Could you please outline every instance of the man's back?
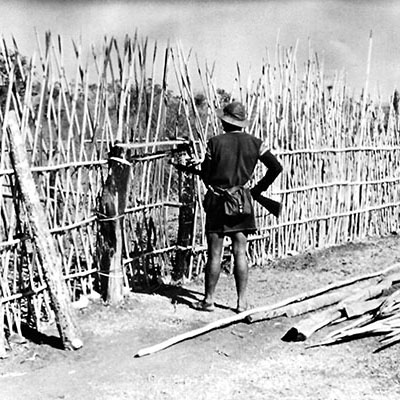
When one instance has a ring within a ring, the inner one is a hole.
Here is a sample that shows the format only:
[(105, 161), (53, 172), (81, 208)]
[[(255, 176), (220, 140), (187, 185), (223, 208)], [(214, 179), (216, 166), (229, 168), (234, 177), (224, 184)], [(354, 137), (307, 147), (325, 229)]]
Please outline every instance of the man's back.
[(202, 167), (204, 180), (207, 184), (217, 186), (224, 188), (247, 184), (253, 172), (260, 154), (261, 140), (244, 132), (238, 131), (233, 132), (228, 132), (214, 137), (209, 140), (208, 144), (206, 160)]

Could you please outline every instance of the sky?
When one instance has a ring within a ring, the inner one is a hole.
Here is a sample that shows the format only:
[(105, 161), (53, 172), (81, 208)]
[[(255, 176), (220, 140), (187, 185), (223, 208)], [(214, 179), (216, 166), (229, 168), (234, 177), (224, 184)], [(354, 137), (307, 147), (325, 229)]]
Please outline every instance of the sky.
[(140, 36), (146, 37), (162, 46), (169, 40), (172, 44), (178, 41), (187, 52), (191, 48), (201, 62), (216, 63), (215, 73), (218, 86), (229, 89), (232, 85), (237, 61), (243, 72), (250, 71), (255, 76), (268, 49), (273, 52), (277, 39), (282, 46), (294, 46), (298, 41), (298, 53), (297, 60), (300, 64), (306, 61), (310, 43), (313, 49), (323, 59), (327, 75), (333, 75), (334, 71), (346, 70), (347, 84), (356, 91), (361, 90), (366, 81), (366, 77), (370, 31), (372, 31), (372, 53), (369, 86), (371, 93), (389, 96), (400, 83), (400, 0), (243, 0), (218, 1), (206, 0), (123, 1), (99, 0), (0, 0), (1, 34), (8, 41), (13, 34), (23, 54), (30, 56), (35, 46), (34, 28), (43, 36), (46, 30), (62, 35), (64, 43), (82, 38), (83, 47), (91, 45), (100, 46), (104, 35), (113, 35), (122, 39), (126, 34), (133, 35), (136, 29)]

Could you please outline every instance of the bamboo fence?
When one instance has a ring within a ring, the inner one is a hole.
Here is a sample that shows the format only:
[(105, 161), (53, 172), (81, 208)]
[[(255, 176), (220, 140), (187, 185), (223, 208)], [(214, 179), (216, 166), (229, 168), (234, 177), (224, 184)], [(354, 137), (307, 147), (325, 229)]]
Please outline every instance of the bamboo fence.
[[(317, 56), (313, 54), (300, 68), (296, 59), (296, 47), (287, 49), (276, 46), (272, 61), (267, 51), (260, 74), (255, 78), (243, 76), (239, 65), (232, 89), (228, 92), (220, 91), (213, 68), (202, 66), (178, 45), (161, 48), (136, 35), (121, 42), (106, 37), (101, 47), (88, 54), (75, 42), (72, 52), (76, 60), (74, 74), (67, 76), (62, 38), (46, 33), (44, 45), (37, 36), (36, 50), (28, 61), (21, 56), (15, 41), (10, 45), (3, 39), (0, 44), (2, 94), (0, 113), (1, 132), (0, 177), (0, 352), (4, 334), (20, 333), (23, 322), (39, 328), (53, 317), (42, 269), (35, 250), (10, 159), (7, 123), (7, 116), (11, 109), (18, 113), (20, 130), (24, 133), (31, 166), (54, 239), (63, 258), (63, 274), (74, 300), (95, 290), (101, 272), (97, 258), (98, 222), (105, 217), (98, 213), (98, 200), (107, 175), (108, 153), (113, 146), (125, 146), (131, 150), (132, 180), (125, 212), (115, 218), (123, 218), (124, 230), (123, 273), (125, 286), (138, 290), (169, 279), (173, 271), (176, 252), (181, 249), (177, 241), (178, 216), (182, 201), (178, 174), (169, 163), (171, 151), (184, 142), (193, 143), (195, 155), (200, 159), (204, 156), (207, 139), (218, 132), (216, 110), (229, 100), (237, 99), (245, 104), (252, 121), (249, 131), (265, 141), (282, 162), (284, 171), (268, 194), (283, 202), (283, 213), (278, 221), (257, 205), (256, 212), (259, 231), (250, 238), (248, 253), (251, 264), (262, 264), (267, 259), (362, 239), (368, 236), (383, 236), (398, 230), (400, 163), (400, 150), (398, 97), (396, 92), (387, 105), (368, 96), (367, 86), (359, 97), (350, 92), (342, 73), (327, 83)], [(200, 274), (206, 261), (204, 227), (205, 218), (201, 203), (205, 187), (196, 176), (194, 197), (195, 205), (192, 244), (185, 248), (191, 255), (186, 278)], [(202, 83), (202, 89), (194, 89), (193, 76)], [(264, 173), (262, 165), (255, 172), (255, 181)]]

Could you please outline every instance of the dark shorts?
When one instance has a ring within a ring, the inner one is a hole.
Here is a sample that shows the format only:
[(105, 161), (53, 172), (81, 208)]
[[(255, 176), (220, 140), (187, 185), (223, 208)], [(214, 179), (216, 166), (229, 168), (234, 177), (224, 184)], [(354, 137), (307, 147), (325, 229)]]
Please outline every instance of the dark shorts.
[(212, 205), (206, 213), (206, 220), (205, 229), (206, 233), (216, 233), (230, 235), (228, 234), (238, 232), (253, 233), (256, 231), (256, 225), (253, 211), (250, 215), (230, 217), (225, 216), (223, 199), (219, 196), (215, 196), (212, 201)]

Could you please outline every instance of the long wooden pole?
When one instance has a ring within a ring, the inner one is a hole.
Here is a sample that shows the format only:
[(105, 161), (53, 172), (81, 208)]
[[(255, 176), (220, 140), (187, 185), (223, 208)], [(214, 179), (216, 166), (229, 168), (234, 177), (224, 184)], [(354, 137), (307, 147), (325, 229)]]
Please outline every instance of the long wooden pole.
[(400, 268), (400, 263), (397, 263), (383, 270), (376, 272), (356, 277), (337, 283), (330, 284), (322, 288), (303, 293), (302, 294), (290, 297), (272, 305), (262, 306), (239, 313), (233, 316), (221, 319), (213, 322), (202, 327), (176, 336), (158, 344), (150, 347), (139, 350), (133, 357), (140, 357), (154, 353), (165, 349), (173, 345), (183, 341), (200, 335), (208, 332), (243, 320), (249, 316), (258, 313), (264, 313), (270, 311), (298, 302), (314, 297), (327, 292), (331, 290), (350, 285), (355, 282), (373, 278), (378, 276), (385, 275), (389, 272)]
[(79, 330), (75, 318), (74, 311), (71, 306), (70, 297), (66, 283), (62, 278), (62, 259), (54, 243), (54, 240), (51, 234), (45, 213), (40, 201), (39, 195), (29, 166), (24, 137), (19, 127), (15, 111), (10, 111), (8, 118), (8, 129), (13, 167), (15, 171), (16, 176), (32, 230), (33, 237), (42, 266), (45, 280), (48, 286), (51, 300), (56, 319), (57, 327), (65, 349), (75, 350), (80, 348), (83, 344), (79, 336)]

